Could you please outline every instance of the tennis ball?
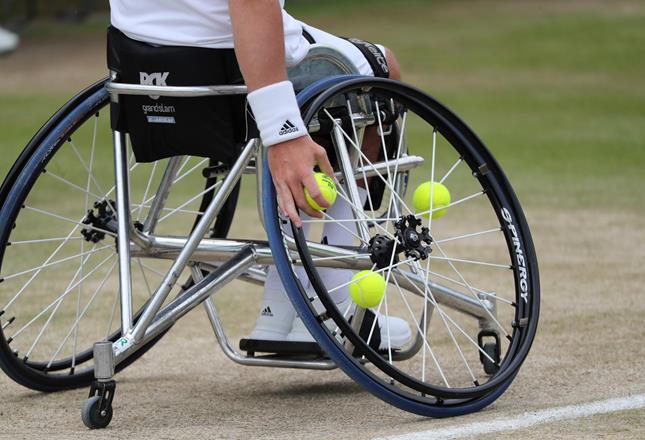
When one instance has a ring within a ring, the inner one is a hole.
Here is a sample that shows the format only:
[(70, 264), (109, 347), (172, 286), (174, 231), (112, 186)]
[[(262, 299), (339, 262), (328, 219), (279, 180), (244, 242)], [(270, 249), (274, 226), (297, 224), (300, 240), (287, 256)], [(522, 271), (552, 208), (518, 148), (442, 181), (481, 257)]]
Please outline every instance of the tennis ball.
[(385, 279), (378, 273), (368, 270), (363, 270), (354, 275), (350, 284), (349, 285), (349, 292), (352, 299), (358, 306), (365, 308), (375, 307), (379, 305), (384, 294), (385, 293), (386, 285)]
[(413, 205), (417, 213), (418, 212), (427, 212), (423, 215), (424, 219), (429, 217), (427, 211), (429, 211), (431, 207), (431, 196), (432, 198), (432, 218), (435, 219), (442, 217), (447, 211), (447, 207), (451, 201), (450, 191), (442, 183), (426, 181), (417, 187), (413, 195)]
[[(314, 175), (317, 184), (321, 191), (324, 198), (329, 202), (330, 206), (334, 204), (337, 194), (336, 186), (333, 179), (327, 175), (317, 171)], [(304, 190), (306, 199), (309, 205), (314, 209), (320, 211), (326, 209), (317, 204), (315, 200), (311, 198), (309, 191), (305, 188)]]

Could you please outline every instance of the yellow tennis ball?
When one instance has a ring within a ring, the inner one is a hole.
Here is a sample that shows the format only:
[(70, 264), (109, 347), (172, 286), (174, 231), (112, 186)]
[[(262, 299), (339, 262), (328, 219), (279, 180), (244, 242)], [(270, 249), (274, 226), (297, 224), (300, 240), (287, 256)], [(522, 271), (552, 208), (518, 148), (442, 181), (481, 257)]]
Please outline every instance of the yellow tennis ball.
[[(316, 172), (314, 176), (318, 186), (324, 198), (328, 201), (330, 206), (334, 204), (337, 194), (336, 186), (333, 179), (324, 173)], [(315, 200), (311, 198), (309, 191), (305, 188), (304, 190), (306, 199), (309, 205), (314, 209), (320, 211), (326, 209), (320, 206)]]
[(364, 270), (354, 275), (350, 284), (349, 285), (349, 291), (351, 299), (359, 306), (365, 308), (369, 308), (378, 306), (383, 298), (386, 288), (386, 283), (384, 278), (378, 273), (368, 270)]
[(447, 211), (447, 207), (451, 201), (450, 193), (446, 186), (438, 182), (433, 182), (427, 181), (417, 187), (413, 195), (413, 205), (416, 212), (427, 212), (422, 216), (428, 219), (428, 212), (431, 207), (431, 196), (432, 198), (432, 218), (435, 219), (442, 217)]

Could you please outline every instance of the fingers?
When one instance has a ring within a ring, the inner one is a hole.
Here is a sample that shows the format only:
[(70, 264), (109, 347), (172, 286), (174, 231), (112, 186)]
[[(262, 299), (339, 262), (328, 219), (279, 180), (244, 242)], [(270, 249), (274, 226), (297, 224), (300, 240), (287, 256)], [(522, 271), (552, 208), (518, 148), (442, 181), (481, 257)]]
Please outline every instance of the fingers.
[(311, 217), (322, 218), (322, 213), (309, 205), (305, 196), (304, 187), (308, 191), (311, 198), (322, 208), (327, 208), (331, 205), (324, 197), (316, 181), (312, 168), (316, 163), (324, 173), (335, 179), (333, 170), (324, 148), (318, 145), (309, 137), (305, 136), (271, 147), (268, 154), (269, 164), (275, 185), (279, 205), (284, 214), (288, 216), (296, 227), (302, 227), (302, 220), (299, 215), (298, 208)]
[[(330, 207), (330, 205), (323, 195), (314, 176), (312, 171), (302, 179), (302, 185), (306, 188), (309, 193), (310, 197), (321, 207), (325, 209)], [(302, 200), (306, 206), (307, 209), (302, 209), (309, 215), (319, 218), (323, 215), (318, 211), (313, 209), (309, 204), (304, 196), (304, 191), (301, 191), (302, 196)]]
[(283, 183), (274, 182), (276, 189), (277, 197), (279, 206), (285, 215), (294, 223), (297, 228), (301, 228), (303, 224), (293, 199), (291, 190), (290, 190), (289, 186)]
[(314, 177), (314, 172), (310, 170), (309, 174), (303, 176), (291, 186), (293, 197), (296, 201), (296, 205), (310, 216), (318, 218), (322, 217), (321, 213), (310, 206), (305, 197), (304, 186), (309, 192), (309, 196), (316, 201), (316, 203), (324, 208), (328, 208), (329, 205), (323, 196)]
[(321, 147), (315, 157), (318, 165), (323, 173), (324, 173), (331, 177), (336, 181), (335, 174), (328, 157), (325, 149)]

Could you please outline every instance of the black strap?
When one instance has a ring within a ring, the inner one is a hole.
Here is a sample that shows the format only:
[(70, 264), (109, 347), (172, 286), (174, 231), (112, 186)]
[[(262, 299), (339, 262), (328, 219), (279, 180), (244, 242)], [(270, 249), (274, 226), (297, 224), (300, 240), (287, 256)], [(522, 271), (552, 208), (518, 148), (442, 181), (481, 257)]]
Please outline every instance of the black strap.
[(314, 44), (316, 43), (314, 38), (313, 37), (307, 30), (303, 28), (302, 32), (303, 36), (310, 44)]
[(348, 41), (355, 45), (361, 52), (367, 60), (371, 67), (376, 77), (389, 78), (390, 72), (385, 55), (375, 44), (355, 38), (344, 38)]

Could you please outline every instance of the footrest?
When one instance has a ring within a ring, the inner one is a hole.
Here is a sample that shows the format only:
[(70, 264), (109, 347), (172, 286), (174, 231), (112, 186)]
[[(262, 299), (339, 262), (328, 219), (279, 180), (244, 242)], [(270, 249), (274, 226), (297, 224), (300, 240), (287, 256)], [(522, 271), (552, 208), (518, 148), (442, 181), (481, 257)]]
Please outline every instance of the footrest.
[(269, 353), (285, 355), (318, 355), (322, 356), (323, 352), (317, 343), (313, 342), (272, 341), (268, 340), (245, 339), (241, 339), (239, 345), (241, 350), (246, 351), (250, 356), (257, 352), (264, 353)]

